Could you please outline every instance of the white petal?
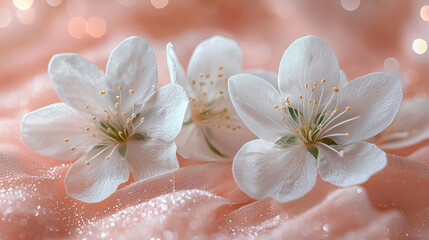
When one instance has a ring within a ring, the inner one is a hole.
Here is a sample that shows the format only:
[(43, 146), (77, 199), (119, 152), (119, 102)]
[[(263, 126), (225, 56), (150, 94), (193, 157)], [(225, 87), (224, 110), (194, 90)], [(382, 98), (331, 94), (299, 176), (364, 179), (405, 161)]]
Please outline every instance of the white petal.
[[(305, 84), (308, 83), (311, 87), (313, 82), (319, 85), (315, 89), (313, 97), (318, 100), (323, 88), (324, 90), (322, 101), (318, 101), (322, 104), (325, 103), (330, 96), (332, 87), (337, 87), (340, 75), (340, 69), (335, 55), (331, 48), (328, 45), (318, 38), (313, 36), (306, 36), (295, 41), (288, 47), (284, 54), (280, 63), (279, 72), (279, 89), (283, 96), (288, 96), (291, 98), (291, 102), (296, 102), (299, 95), (305, 96), (311, 93), (305, 89)], [(322, 78), (327, 80), (324, 84), (324, 88), (320, 87)]]
[(186, 92), (190, 92), (192, 88), (191, 87), (191, 83), (192, 83), (187, 77), (182, 66), (179, 61), (174, 51), (172, 43), (168, 43), (166, 48), (167, 56), (167, 60), (170, 76), (171, 82), (174, 83), (178, 84), (185, 88)]
[(233, 172), (234, 178), (240, 188), (250, 196), (257, 199), (261, 199), (267, 197), (272, 197), (278, 201), (285, 202), (300, 198), (310, 191), (316, 182), (317, 177), (316, 160), (307, 150), (304, 146), (300, 145), (293, 146), (286, 148), (281, 148), (277, 146), (259, 139), (245, 144), (235, 157), (233, 163)]
[[(68, 161), (77, 159), (80, 155), (88, 150), (95, 141), (91, 136), (92, 132), (85, 131), (85, 127), (90, 127), (91, 131), (96, 127), (81, 115), (81, 113), (64, 103), (57, 103), (42, 108), (29, 113), (24, 116), (21, 128), (23, 140), (29, 148), (40, 154), (58, 159)], [(81, 146), (72, 151), (69, 148), (73, 146)], [(67, 137), (68, 142), (64, 142)]]
[(180, 85), (174, 84), (170, 84), (163, 87), (154, 92), (146, 101), (141, 112), (142, 116), (146, 119), (138, 131), (145, 133), (151, 138), (159, 138), (165, 141), (170, 142), (177, 136), (181, 129), (189, 100), (184, 89)]
[(348, 106), (352, 108), (331, 124), (333, 126), (345, 120), (358, 116), (359, 118), (341, 125), (329, 132), (334, 133), (348, 133), (351, 135), (338, 140), (341, 142), (350, 141), (358, 141), (367, 139), (379, 133), (391, 124), (399, 108), (402, 97), (402, 89), (401, 84), (397, 78), (392, 75), (385, 73), (372, 73), (356, 79), (347, 84), (343, 90), (340, 90), (337, 100), (337, 106), (341, 112)]
[(387, 162), (386, 154), (376, 146), (376, 145), (364, 142), (355, 142), (342, 146), (345, 155), (341, 158), (339, 154), (323, 146), (318, 147), (318, 152), (319, 156), (318, 161), (318, 171), (322, 179), (335, 185), (340, 186), (347, 186), (364, 183), (373, 175), (384, 168)]
[[(405, 99), (401, 104), (401, 105), (395, 119), (389, 127), (378, 135), (376, 137), (375, 143), (380, 143), (380, 147), (384, 149), (390, 149), (410, 146), (416, 144), (425, 139), (429, 138), (429, 112), (428, 108), (429, 104), (429, 99), (425, 99), (422, 101), (417, 101), (413, 99)], [(381, 141), (377, 142), (377, 139)]]
[[(196, 84), (192, 86), (195, 93), (203, 94), (203, 91), (207, 93), (207, 99), (210, 100), (214, 98), (219, 91), (227, 92), (227, 79), (231, 76), (240, 72), (242, 64), (242, 56), (241, 51), (236, 42), (231, 39), (219, 36), (215, 36), (211, 38), (203, 41), (195, 49), (188, 65), (188, 77), (191, 81), (195, 80)], [(200, 84), (206, 84), (201, 87)], [(190, 96), (194, 98), (199, 96)]]
[(161, 140), (157, 139), (149, 139), (141, 141), (135, 140), (131, 140), (127, 142), (127, 160), (131, 166), (134, 178), (137, 181), (150, 177), (159, 175), (173, 170), (179, 168), (178, 161), (176, 155), (176, 145), (173, 141), (169, 142), (165, 142)]
[[(91, 152), (81, 158), (72, 165), (68, 171), (64, 181), (65, 181), (66, 191), (68, 195), (84, 202), (89, 202), (89, 203), (102, 201), (115, 192), (118, 186), (129, 179), (130, 171), (127, 161), (121, 156), (117, 149), (114, 151), (109, 160), (106, 160), (107, 155), (108, 157), (114, 148), (112, 146), (102, 150), (103, 152), (91, 160), (91, 158), (100, 152), (100, 149), (91, 151)], [(90, 161), (90, 165), (86, 165), (86, 161)]]
[[(239, 116), (246, 125), (255, 135), (264, 140), (273, 143), (281, 137), (292, 133), (287, 127), (287, 122), (282, 119), (282, 115), (279, 111), (281, 110), (282, 99), (278, 91), (268, 82), (258, 77), (248, 74), (239, 74), (230, 78), (229, 83), (229, 89), (232, 102)], [(274, 109), (273, 105), (279, 105), (278, 109)]]
[(239, 129), (234, 130), (223, 127), (219, 128), (213, 127), (198, 128), (195, 124), (191, 124), (183, 126), (182, 130), (179, 134), (176, 139), (179, 154), (186, 158), (190, 158), (206, 161), (228, 161), (232, 160), (238, 150), (247, 142), (256, 138), (257, 137), (244, 126)]
[(265, 80), (271, 84), (277, 91), (279, 91), (278, 86), (278, 77), (277, 73), (261, 69), (251, 69), (253, 70), (248, 70), (244, 72), (247, 73), (248, 73), (259, 77)]
[(348, 83), (348, 78), (346, 74), (343, 70), (340, 70), (340, 75), (339, 79), (338, 86), (339, 89), (343, 89)]
[[(64, 102), (77, 109), (83, 111), (89, 111), (95, 114), (102, 112), (103, 107), (102, 106), (103, 100), (98, 91), (105, 89), (104, 81), (105, 77), (103, 72), (96, 66), (89, 63), (88, 61), (76, 54), (60, 54), (54, 56), (49, 63), (48, 71), (54, 87), (60, 97)], [(88, 109), (84, 109), (86, 105), (90, 105)]]
[[(119, 94), (118, 87), (121, 86), (123, 87), (121, 100), (122, 106), (128, 107), (137, 102), (141, 102), (155, 90), (157, 83), (157, 68), (154, 54), (149, 44), (145, 39), (135, 36), (126, 39), (120, 43), (118, 45), (112, 52), (107, 65), (106, 72), (109, 78), (108, 78), (110, 89), (113, 92), (109, 95), (114, 102), (114, 97)], [(135, 92), (133, 95), (129, 94), (129, 89), (133, 89)]]

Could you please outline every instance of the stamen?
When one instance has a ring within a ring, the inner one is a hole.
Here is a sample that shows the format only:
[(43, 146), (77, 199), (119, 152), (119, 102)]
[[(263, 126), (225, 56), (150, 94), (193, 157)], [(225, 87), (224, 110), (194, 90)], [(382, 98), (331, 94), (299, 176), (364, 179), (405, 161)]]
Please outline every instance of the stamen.
[(120, 96), (116, 96), (116, 99), (119, 100), (120, 98)]
[(90, 165), (90, 162), (88, 161), (85, 162), (86, 165)]
[(196, 81), (194, 80), (192, 80), (192, 85), (195, 85), (196, 83)]
[(339, 88), (335, 87), (334, 88), (333, 86), (332, 91), (336, 93), (339, 91)]
[(74, 151), (76, 148), (76, 146), (73, 146), (69, 148), (71, 149), (69, 150)]
[(278, 108), (278, 105), (273, 105), (273, 108), (276, 109)]
[(346, 111), (348, 111), (352, 109), (350, 108), (352, 107), (348, 106), (346, 107)]
[(125, 117), (126, 116), (126, 112), (124, 112), (121, 114)]
[(219, 94), (223, 94), (223, 91), (219, 91)]
[(202, 74), (200, 74), (200, 77), (204, 77), (204, 75)]
[(322, 79), (321, 82), (323, 85), (326, 81), (326, 79)]
[(114, 106), (116, 109), (119, 108), (120, 103), (118, 102), (114, 104)]
[(96, 120), (96, 116), (92, 116), (91, 118), (92, 120)]
[(285, 100), (286, 103), (290, 103), (289, 97), (286, 97)]
[(106, 113), (109, 111), (106, 109), (102, 110)]
[(100, 93), (98, 94), (105, 95), (106, 92), (103, 90), (102, 90), (98, 92)]
[(224, 68), (221, 66), (219, 66), (218, 69), (221, 70)]
[(88, 109), (89, 107), (89, 105), (85, 105), (85, 109)]
[(218, 77), (222, 77), (224, 75), (220, 73), (219, 72)]
[(85, 130), (88, 131), (91, 129), (88, 127), (86, 127)]
[(64, 142), (68, 142), (69, 140), (70, 139), (66, 138), (65, 137)]
[(120, 86), (117, 88), (121, 91), (123, 88), (124, 87)]
[(306, 83), (305, 86), (306, 89), (308, 89), (308, 83)]
[(133, 89), (129, 89), (129, 93), (132, 94), (135, 92)]
[(344, 152), (341, 150), (339, 151), (328, 145), (324, 143), (321, 142), (317, 143), (335, 152), (341, 157), (345, 156), (344, 155)]

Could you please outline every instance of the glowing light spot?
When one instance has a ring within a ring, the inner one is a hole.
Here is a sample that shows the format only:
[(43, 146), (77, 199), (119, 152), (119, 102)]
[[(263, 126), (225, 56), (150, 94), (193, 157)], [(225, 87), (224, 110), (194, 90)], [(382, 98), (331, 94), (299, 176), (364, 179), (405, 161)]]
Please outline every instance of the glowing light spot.
[(106, 33), (107, 27), (105, 20), (101, 18), (97, 17), (93, 17), (89, 19), (88, 18), (87, 27), (87, 34), (94, 38), (98, 38), (103, 36)]
[(345, 10), (349, 11), (353, 11), (357, 9), (358, 8), (360, 4), (360, 0), (341, 0), (341, 5)]
[(72, 17), (82, 17), (86, 14), (87, 8), (86, 3), (82, 0), (74, 0), (72, 1), (67, 1), (67, 5), (66, 7), (68, 14)]
[(18, 20), (22, 23), (26, 25), (30, 24), (35, 20), (36, 14), (33, 8), (30, 8), (26, 10), (20, 10), (18, 9), (16, 13)]
[(32, 5), (33, 4), (33, 0), (13, 0), (13, 5), (14, 3), (15, 7), (21, 10), (25, 10), (29, 9)]
[(152, 6), (158, 9), (160, 9), (165, 8), (168, 4), (169, 1), (167, 0), (151, 0), (151, 2)]
[(7, 8), (0, 8), (0, 28), (3, 28), (8, 27), (12, 20), (12, 15), (11, 11)]
[(413, 50), (418, 54), (424, 54), (426, 52), (427, 48), (427, 44), (425, 40), (421, 39), (415, 39), (412, 45)]
[(81, 39), (85, 37), (86, 35), (86, 28), (87, 24), (85, 20), (83, 18), (77, 17), (71, 19), (68, 24), (68, 31), (71, 37), (75, 38), (76, 39)]
[(62, 3), (62, 0), (47, 0), (47, 3), (50, 5), (55, 7), (58, 6)]
[(425, 5), (427, 6), (423, 6), (420, 11), (420, 15), (423, 20), (425, 21), (429, 21), (429, 5)]
[(386, 58), (384, 62), (384, 69), (387, 71), (395, 71), (399, 69), (399, 63), (396, 58), (390, 57), (388, 58)]

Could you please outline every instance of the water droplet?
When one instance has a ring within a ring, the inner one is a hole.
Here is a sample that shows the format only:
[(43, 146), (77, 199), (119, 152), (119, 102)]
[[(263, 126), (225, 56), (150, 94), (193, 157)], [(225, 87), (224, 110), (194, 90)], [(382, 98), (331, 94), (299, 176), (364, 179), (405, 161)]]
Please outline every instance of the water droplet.
[(323, 227), (322, 227), (325, 232), (329, 232), (330, 230), (329, 225), (328, 224), (324, 224)]

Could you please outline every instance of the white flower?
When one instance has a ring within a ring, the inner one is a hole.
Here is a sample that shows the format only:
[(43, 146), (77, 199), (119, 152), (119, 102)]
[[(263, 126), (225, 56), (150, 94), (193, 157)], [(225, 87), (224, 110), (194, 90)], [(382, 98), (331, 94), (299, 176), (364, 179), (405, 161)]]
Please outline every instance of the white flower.
[(279, 69), (278, 90), (259, 77), (246, 74), (240, 74), (232, 77), (229, 81), (229, 89), (233, 105), (244, 122), (260, 139), (246, 143), (239, 151), (233, 160), (233, 173), (238, 186), (250, 196), (259, 199), (270, 196), (281, 202), (297, 199), (311, 190), (316, 181), (318, 172), (323, 180), (339, 186), (346, 186), (363, 183), (372, 175), (384, 168), (387, 162), (385, 153), (373, 144), (360, 141), (378, 134), (391, 123), (398, 109), (402, 96), (401, 84), (394, 76), (384, 73), (374, 73), (356, 79), (346, 84), (343, 89), (339, 89), (340, 69), (336, 58), (331, 48), (315, 36), (308, 36), (297, 40), (286, 50), (282, 58)]
[[(176, 139), (179, 154), (186, 158), (191, 157), (195, 157), (200, 160), (213, 161), (222, 161), (231, 160), (236, 153), (245, 142), (256, 138), (244, 125), (235, 111), (229, 98), (227, 82), (230, 76), (241, 72), (242, 61), (241, 50), (235, 41), (219, 36), (215, 36), (200, 43), (195, 50), (189, 62), (187, 75), (179, 62), (174, 51), (171, 42), (167, 46), (167, 57), (171, 81), (184, 87), (190, 99), (190, 102), (184, 122), (182, 131)], [(256, 75), (272, 76), (272, 73), (261, 70), (254, 71)]]
[(402, 102), (397, 115), (391, 124), (383, 131), (370, 140), (383, 149), (391, 149), (407, 147), (418, 143), (429, 138), (429, 112), (428, 108), (429, 104), (429, 99), (426, 99), (419, 101), (412, 99), (407, 99)]
[(180, 131), (188, 101), (185, 91), (179, 85), (171, 84), (156, 90), (157, 78), (157, 69), (153, 52), (146, 40), (138, 37), (130, 37), (119, 44), (111, 54), (105, 74), (94, 65), (75, 54), (60, 54), (53, 57), (50, 62), (48, 71), (54, 87), (60, 97), (65, 102), (51, 105), (27, 114), (22, 121), (22, 135), (26, 144), (37, 153), (66, 161), (70, 161), (80, 157), (70, 168), (65, 178), (66, 194), (85, 202), (97, 202), (106, 198), (114, 192), (120, 184), (128, 180), (131, 167), (135, 181), (139, 180), (178, 168), (178, 164), (174, 139)]

